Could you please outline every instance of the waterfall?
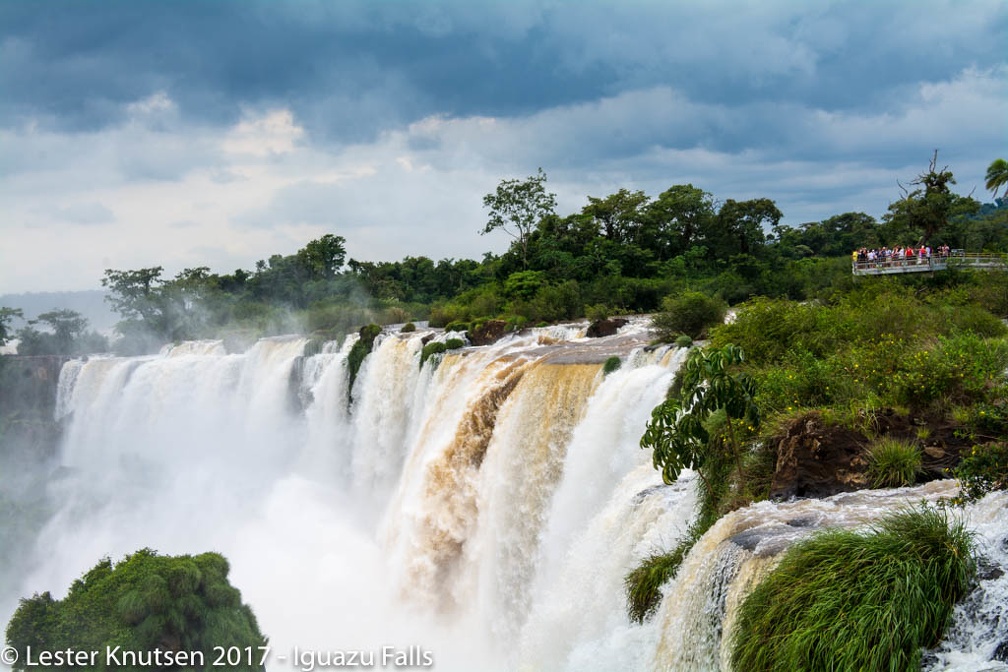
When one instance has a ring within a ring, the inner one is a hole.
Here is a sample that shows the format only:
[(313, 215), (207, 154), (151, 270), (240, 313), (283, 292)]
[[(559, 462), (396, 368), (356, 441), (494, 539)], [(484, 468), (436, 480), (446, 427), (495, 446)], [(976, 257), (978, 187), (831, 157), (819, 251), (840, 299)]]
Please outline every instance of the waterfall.
[[(465, 347), (419, 362), (424, 343), (447, 335), (429, 330), (380, 334), (350, 389), (347, 359), (356, 335), (305, 354), (306, 338), (264, 338), (244, 353), (230, 353), (217, 341), (177, 344), (145, 358), (92, 357), (63, 365), (55, 413), (66, 426), (59, 466), (44, 481), (50, 511), (20, 552), (19, 574), (0, 587), (0, 613), (6, 621), (20, 597), (50, 589), (56, 597), (102, 557), (118, 558), (146, 546), (167, 554), (220, 551), (231, 560), (232, 579), (254, 611), (275, 652), (420, 646), (432, 652), (437, 670), (653, 670), (727, 669), (725, 645), (735, 607), (790, 543), (825, 525), (859, 525), (903, 504), (950, 494), (951, 481), (911, 489), (857, 493), (820, 500), (758, 504), (726, 516), (700, 540), (668, 586), (656, 617), (641, 625), (627, 618), (622, 580), (644, 557), (673, 548), (695, 515), (693, 474), (667, 487), (638, 442), (653, 407), (661, 401), (687, 350), (649, 347), (643, 321), (633, 321), (613, 337), (587, 339), (584, 324), (527, 330), (486, 347)], [(927, 658), (931, 669), (973, 669), (991, 659), (1008, 638), (1003, 621), (1008, 553), (1002, 515), (1008, 500), (993, 495), (969, 510), (992, 565), (979, 589), (959, 608), (947, 641)], [(601, 365), (615, 355), (623, 365), (607, 375)], [(296, 668), (275, 658), (269, 669)]]

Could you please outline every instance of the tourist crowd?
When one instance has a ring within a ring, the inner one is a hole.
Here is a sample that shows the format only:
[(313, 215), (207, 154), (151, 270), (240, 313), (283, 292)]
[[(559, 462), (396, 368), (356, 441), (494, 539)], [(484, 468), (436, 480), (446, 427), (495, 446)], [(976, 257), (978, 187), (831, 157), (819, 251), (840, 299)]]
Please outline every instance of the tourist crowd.
[(895, 265), (924, 264), (930, 264), (932, 259), (933, 255), (940, 259), (947, 259), (950, 254), (949, 246), (943, 245), (933, 249), (929, 246), (922, 245), (918, 248), (911, 246), (883, 247), (878, 249), (862, 247), (852, 253), (852, 262), (858, 267), (881, 267)]

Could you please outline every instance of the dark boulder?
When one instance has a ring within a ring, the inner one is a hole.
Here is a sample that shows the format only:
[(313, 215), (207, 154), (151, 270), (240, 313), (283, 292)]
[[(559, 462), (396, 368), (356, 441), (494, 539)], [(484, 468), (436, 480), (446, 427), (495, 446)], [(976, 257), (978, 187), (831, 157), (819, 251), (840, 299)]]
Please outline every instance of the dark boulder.
[(627, 324), (628, 320), (621, 318), (613, 318), (609, 319), (597, 320), (591, 323), (586, 332), (586, 336), (592, 338), (611, 336), (616, 334), (619, 328)]
[(502, 338), (506, 333), (507, 327), (507, 323), (501, 320), (488, 320), (477, 325), (466, 333), (471, 344), (475, 346), (483, 346), (493, 344)]

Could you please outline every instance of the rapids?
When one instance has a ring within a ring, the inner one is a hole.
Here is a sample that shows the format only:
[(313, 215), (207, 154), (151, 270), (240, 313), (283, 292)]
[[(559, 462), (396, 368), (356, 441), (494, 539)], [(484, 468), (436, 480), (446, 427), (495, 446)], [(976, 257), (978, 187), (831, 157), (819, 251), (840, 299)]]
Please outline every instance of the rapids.
[[(731, 627), (732, 608), (788, 544), (823, 525), (857, 525), (912, 502), (949, 495), (955, 484), (945, 481), (911, 489), (854, 493), (821, 500), (758, 504), (723, 518), (698, 544), (668, 587), (657, 617), (640, 626), (627, 620), (622, 579), (644, 556), (671, 548), (690, 522), (695, 504), (691, 474), (667, 487), (637, 444), (653, 406), (660, 402), (687, 350), (648, 347), (644, 323), (633, 322), (611, 338), (586, 339), (583, 325), (528, 330), (491, 346), (450, 351), (419, 366), (422, 339), (432, 331), (381, 334), (349, 393), (346, 361), (356, 335), (305, 357), (305, 338), (265, 338), (243, 353), (228, 353), (221, 342), (183, 343), (146, 358), (93, 357), (64, 365), (55, 412), (65, 427), (61, 457), (41, 478), (47, 504), (13, 577), (0, 572), (0, 614), (6, 622), (21, 597), (48, 590), (60, 598), (74, 580), (104, 556), (116, 559), (145, 546), (166, 554), (220, 551), (232, 562), (231, 580), (253, 609), (273, 649), (269, 669), (300, 669), (291, 651), (375, 651), (380, 664), (382, 646), (429, 651), (436, 670), (725, 670), (722, 642)], [(959, 609), (946, 642), (927, 658), (931, 670), (1008, 669), (993, 659), (997, 647), (1008, 640), (1005, 497), (997, 494), (968, 509), (990, 564), (979, 587)], [(613, 355), (622, 360), (620, 369), (604, 375), (602, 364)]]

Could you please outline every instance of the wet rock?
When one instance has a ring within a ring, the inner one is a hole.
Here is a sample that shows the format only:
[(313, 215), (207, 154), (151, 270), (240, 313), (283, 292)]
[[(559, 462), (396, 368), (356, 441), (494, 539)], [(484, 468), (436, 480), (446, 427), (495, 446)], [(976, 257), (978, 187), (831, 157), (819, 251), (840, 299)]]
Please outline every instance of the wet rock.
[(771, 498), (810, 497), (822, 497), (863, 488), (867, 485), (862, 449), (863, 437), (856, 432), (842, 427), (826, 426), (819, 414), (810, 413), (794, 420), (786, 426), (783, 436), (776, 437), (778, 457), (770, 494)]
[(621, 318), (613, 318), (609, 319), (597, 320), (591, 323), (586, 332), (586, 337), (595, 338), (615, 335), (620, 328), (628, 323), (628, 320)]
[(1008, 662), (1008, 641), (1001, 641), (995, 649), (993, 657), (996, 660), (1003, 662)]
[(467, 331), (468, 338), (471, 344), (475, 346), (483, 346), (493, 344), (502, 338), (506, 333), (507, 323), (501, 320), (488, 320)]

